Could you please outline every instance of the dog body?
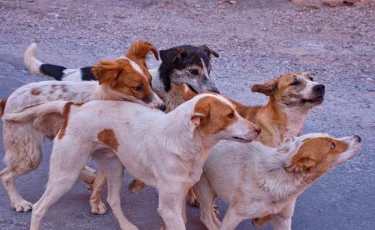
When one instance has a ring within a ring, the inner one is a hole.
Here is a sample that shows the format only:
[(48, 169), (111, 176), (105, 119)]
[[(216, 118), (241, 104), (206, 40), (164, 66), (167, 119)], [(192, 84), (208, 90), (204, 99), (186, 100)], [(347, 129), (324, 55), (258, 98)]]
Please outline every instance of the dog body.
[[(43, 116), (52, 112), (64, 114), (67, 127), (60, 130), (58, 138), (55, 137), (53, 151), (51, 157), (50, 176), (46, 191), (42, 197), (33, 207), (31, 229), (39, 229), (41, 219), (49, 207), (71, 188), (88, 159), (91, 155), (104, 171), (108, 181), (108, 201), (122, 229), (135, 229), (135, 226), (128, 221), (121, 211), (119, 194), (123, 180), (124, 166), (131, 174), (157, 189), (159, 193), (159, 206), (158, 211), (165, 223), (167, 229), (185, 229), (186, 218), (184, 200), (189, 187), (199, 180), (204, 162), (210, 149), (221, 139), (248, 142), (256, 138), (260, 131), (257, 126), (239, 116), (230, 101), (219, 95), (209, 94), (202, 94), (193, 98), (167, 114), (146, 108), (133, 103), (109, 101), (95, 101), (79, 106), (57, 102), (52, 102), (37, 106), (16, 114), (5, 114), (3, 119), (17, 121)], [(85, 134), (79, 131), (86, 129)]]
[[(183, 88), (183, 84), (188, 85), (191, 90), (196, 93), (200, 93), (208, 91), (219, 93), (218, 90), (210, 76), (211, 70), (211, 56), (220, 57), (217, 53), (205, 45), (199, 47), (188, 45), (183, 45), (164, 50), (160, 50), (160, 57), (162, 62), (158, 68), (148, 69), (152, 77), (152, 85), (153, 89), (163, 101), (166, 106), (166, 112), (170, 112), (185, 101), (182, 96)], [(68, 69), (63, 66), (43, 63), (34, 56), (37, 44), (33, 43), (25, 50), (24, 59), (25, 64), (31, 73), (39, 75), (45, 75), (50, 76), (60, 81), (91, 81), (96, 79), (92, 71), (92, 66), (75, 69)], [(93, 184), (93, 191), (90, 200), (91, 212), (97, 214), (106, 214), (106, 207), (101, 201), (101, 193), (106, 183), (103, 171), (99, 169), (95, 180)], [(195, 197), (191, 189), (188, 194), (192, 194), (190, 203), (194, 205)], [(139, 187), (144, 187), (143, 183), (138, 181)], [(120, 59), (124, 58), (121, 55)]]
[[(167, 106), (166, 112), (171, 111), (179, 105), (184, 102), (181, 95), (181, 91), (182, 84), (187, 84), (195, 93), (210, 92), (220, 93), (210, 76), (211, 69), (211, 65), (210, 61), (212, 56), (219, 57), (217, 53), (206, 46), (199, 46), (183, 45), (164, 50), (160, 50), (160, 57), (162, 62), (158, 68), (148, 69), (152, 76), (152, 83), (153, 89), (164, 102)], [(38, 75), (45, 75), (50, 76), (60, 81), (88, 81), (97, 80), (92, 71), (92, 66), (74, 69), (69, 69), (63, 66), (51, 64), (46, 64), (37, 59), (34, 55), (36, 48), (36, 44), (32, 43), (26, 50), (24, 56), (24, 63), (31, 73)], [(119, 59), (125, 58), (122, 55)]]
[[(81, 103), (93, 100), (125, 100), (130, 101), (151, 107), (158, 107), (165, 110), (165, 106), (158, 96), (152, 91), (151, 84), (151, 76), (144, 65), (142, 66), (148, 52), (157, 49), (147, 42), (140, 41), (131, 45), (125, 58), (114, 61), (103, 61), (93, 68), (93, 72), (97, 75), (99, 82), (57, 82), (53, 81), (34, 83), (29, 84), (21, 87), (11, 94), (6, 103), (4, 114), (20, 112), (51, 101), (59, 101), (63, 100), (77, 103)], [(17, 122), (4, 120), (3, 127), (4, 137), (4, 145), (6, 152), (4, 160), (7, 166), (0, 174), (3, 184), (9, 195), (12, 207), (18, 211), (29, 211), (32, 205), (21, 197), (17, 191), (15, 185), (15, 181), (18, 177), (30, 172), (38, 167), (42, 158), (41, 143), (44, 138), (48, 138), (53, 139), (64, 125), (64, 117), (60, 114), (52, 113), (45, 116), (38, 117), (24, 122)], [(92, 183), (95, 178), (93, 172), (86, 167), (81, 176), (86, 184)]]
[[(201, 219), (208, 229), (221, 229), (230, 230), (235, 228), (244, 219), (253, 219), (253, 224), (258, 227), (264, 224), (263, 219), (272, 219), (273, 228), (281, 230), (291, 229), (291, 219), (296, 198), (312, 183), (335, 166), (342, 163), (359, 152), (360, 148), (360, 138), (356, 136), (335, 139), (325, 134), (309, 134), (298, 137), (287, 138), (285, 143), (276, 148), (268, 147), (258, 142), (247, 144), (234, 143), (222, 141), (212, 149), (204, 166), (204, 171), (200, 180), (194, 187), (197, 196), (201, 204)], [(212, 206), (216, 197), (219, 197), (229, 204), (229, 208), (221, 224), (214, 213)]]

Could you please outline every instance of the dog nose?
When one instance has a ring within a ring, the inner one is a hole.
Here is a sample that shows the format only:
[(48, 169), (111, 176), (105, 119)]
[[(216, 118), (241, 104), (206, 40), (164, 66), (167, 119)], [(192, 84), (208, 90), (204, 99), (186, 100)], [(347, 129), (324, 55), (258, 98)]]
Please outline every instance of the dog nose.
[(315, 85), (313, 88), (314, 91), (320, 93), (324, 93), (325, 91), (325, 86), (322, 84), (317, 84), (319, 85)]
[(356, 141), (360, 143), (361, 141), (361, 137), (357, 135), (354, 135), (353, 137)]
[(262, 131), (261, 128), (260, 129), (259, 127), (255, 129), (255, 132), (259, 135), (261, 132)]
[(163, 104), (159, 105), (156, 107), (160, 110), (164, 112), (166, 110), (166, 106)]

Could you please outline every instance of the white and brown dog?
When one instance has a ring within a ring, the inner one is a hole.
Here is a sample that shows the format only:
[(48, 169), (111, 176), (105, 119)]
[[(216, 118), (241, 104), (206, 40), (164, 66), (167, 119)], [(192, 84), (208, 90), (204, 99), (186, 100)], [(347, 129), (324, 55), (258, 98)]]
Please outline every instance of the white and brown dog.
[[(156, 49), (151, 43), (140, 41), (132, 44), (124, 58), (113, 61), (102, 61), (93, 68), (93, 72), (96, 76), (99, 82), (64, 82), (52, 81), (33, 83), (21, 87), (11, 94), (8, 99), (1, 101), (1, 110), (4, 114), (20, 112), (51, 101), (71, 101), (77, 103), (82, 103), (94, 100), (120, 100), (131, 101), (149, 107), (157, 107), (164, 110), (165, 106), (161, 100), (153, 91), (151, 87), (151, 76), (144, 63), (148, 53), (152, 51), (157, 59), (159, 54)], [(64, 125), (64, 119), (60, 114), (52, 113), (47, 116), (35, 118), (26, 122), (16, 122), (4, 120), (3, 135), (4, 146), (6, 151), (4, 161), (8, 166), (0, 172), (1, 179), (10, 198), (11, 206), (18, 211), (28, 211), (32, 209), (32, 204), (23, 199), (16, 189), (15, 185), (15, 181), (18, 177), (30, 172), (38, 167), (42, 159), (41, 144), (44, 138), (48, 138), (53, 139)], [(92, 184), (95, 176), (87, 167), (80, 177), (88, 184)]]
[[(153, 89), (163, 101), (166, 106), (165, 112), (169, 112), (185, 101), (182, 96), (184, 83), (195, 93), (210, 92), (220, 93), (219, 92), (210, 76), (211, 70), (211, 56), (220, 57), (217, 53), (205, 45), (200, 46), (182, 45), (163, 50), (160, 50), (160, 57), (162, 62), (158, 68), (149, 69), (152, 76), (152, 85)], [(97, 80), (92, 70), (91, 66), (75, 69), (71, 69), (58, 65), (43, 63), (35, 57), (36, 45), (34, 42), (26, 50), (24, 56), (24, 62), (31, 73), (39, 75), (44, 75), (52, 77), (60, 81), (90, 81)], [(90, 200), (91, 212), (95, 214), (106, 214), (106, 206), (101, 200), (101, 195), (106, 183), (105, 176), (102, 170), (98, 170), (97, 177), (93, 183), (92, 188), (92, 194)], [(130, 187), (137, 187), (137, 189), (144, 187), (144, 183), (138, 180), (134, 180)], [(196, 196), (192, 195), (193, 199), (191, 202), (195, 202), (194, 197)]]
[[(185, 229), (186, 217), (184, 200), (188, 189), (198, 181), (202, 172), (202, 167), (207, 157), (208, 153), (215, 144), (224, 139), (240, 142), (249, 142), (255, 139), (261, 131), (257, 126), (241, 117), (236, 111), (232, 103), (227, 99), (217, 94), (201, 94), (182, 104), (174, 110), (167, 114), (156, 110), (152, 110), (134, 103), (110, 101), (95, 101), (77, 106), (70, 103), (52, 102), (31, 108), (19, 113), (3, 115), (5, 120), (29, 121), (53, 113), (62, 114), (65, 118), (64, 126), (55, 140), (51, 157), (50, 176), (46, 191), (42, 197), (33, 207), (31, 229), (38, 229), (42, 218), (50, 206), (72, 187), (90, 156), (103, 168), (108, 180), (108, 202), (120, 224), (121, 229), (137, 229), (127, 219), (121, 210), (119, 193), (123, 182), (124, 167), (135, 177), (156, 188), (159, 194), (159, 206), (158, 211), (168, 229)], [(185, 92), (190, 91), (186, 85)]]
[[(209, 230), (221, 229), (226, 230), (233, 230), (243, 219), (253, 219), (253, 223), (257, 228), (272, 219), (273, 228), (279, 230), (290, 230), (294, 207), (296, 198), (311, 184), (334, 167), (354, 156), (359, 152), (361, 139), (357, 136), (338, 138), (333, 138), (326, 134), (308, 134), (299, 137), (287, 138), (285, 142), (277, 148), (268, 147), (258, 142), (244, 144), (222, 141), (213, 148), (209, 155), (203, 168), (203, 173), (201, 179), (194, 187), (197, 196), (200, 202), (201, 214), (201, 220)], [(216, 216), (213, 207), (216, 197), (223, 199), (229, 206), (221, 224)]]

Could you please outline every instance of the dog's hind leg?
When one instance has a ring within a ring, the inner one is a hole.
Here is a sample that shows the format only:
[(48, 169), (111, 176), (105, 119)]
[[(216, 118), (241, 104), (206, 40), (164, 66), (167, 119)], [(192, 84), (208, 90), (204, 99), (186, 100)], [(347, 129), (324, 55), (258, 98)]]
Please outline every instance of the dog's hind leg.
[(200, 180), (194, 185), (195, 194), (200, 201), (201, 216), (200, 218), (207, 228), (211, 230), (219, 229), (219, 228), (221, 224), (215, 213), (214, 207), (213, 205), (216, 197), (215, 193), (211, 188), (208, 180), (204, 173), (203, 173)]
[(235, 208), (230, 206), (227, 211), (222, 222), (221, 227), (220, 225), (220, 230), (233, 230), (238, 226), (241, 221), (245, 219), (244, 217), (238, 215), (235, 209)]
[(123, 230), (134, 230), (139, 229), (129, 221), (125, 216), (121, 208), (120, 191), (123, 183), (124, 177), (124, 167), (120, 160), (115, 155), (110, 157), (107, 155), (111, 155), (112, 150), (108, 150), (110, 153), (105, 156), (106, 153), (96, 153), (92, 159), (98, 163), (100, 168), (103, 169), (108, 182), (108, 195), (107, 200), (116, 218), (119, 222), (120, 228)]
[(4, 146), (6, 151), (4, 161), (7, 166), (0, 174), (2, 182), (9, 196), (12, 208), (14, 208), (17, 212), (30, 211), (32, 208), (32, 204), (22, 198), (16, 188), (15, 182), (17, 178), (34, 170), (38, 167), (42, 159), (42, 153), (40, 143), (43, 138), (42, 136), (28, 131), (29, 130), (27, 125), (21, 126), (18, 124), (4, 122)]
[(107, 183), (106, 177), (103, 169), (99, 168), (98, 172), (93, 184), (93, 190), (90, 199), (91, 212), (95, 214), (101, 215), (106, 213), (107, 209), (101, 198), (103, 189)]
[(85, 165), (87, 163), (90, 151), (88, 147), (77, 143), (72, 145), (76, 141), (65, 136), (61, 141), (56, 141), (53, 148), (51, 158), (49, 176), (47, 187), (42, 197), (33, 205), (33, 209), (31, 221), (30, 230), (38, 230), (40, 227), (41, 220), (49, 208), (56, 202), (67, 192), (68, 192), (76, 181), (82, 169)]

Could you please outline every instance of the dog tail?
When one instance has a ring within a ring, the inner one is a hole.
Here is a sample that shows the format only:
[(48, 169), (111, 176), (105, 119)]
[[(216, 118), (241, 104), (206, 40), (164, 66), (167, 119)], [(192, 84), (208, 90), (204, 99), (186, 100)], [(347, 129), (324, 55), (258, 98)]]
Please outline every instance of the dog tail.
[(59, 81), (61, 81), (63, 76), (64, 76), (64, 70), (68, 68), (65, 67), (51, 64), (46, 64), (37, 59), (34, 55), (37, 47), (36, 43), (31, 43), (24, 53), (24, 62), (30, 73), (41, 76), (49, 76), (54, 78)]
[(5, 108), (7, 100), (8, 99), (2, 99), (0, 102), (0, 117), (2, 117), (4, 113)]
[(4, 115), (3, 116), (3, 120), (21, 122), (27, 122), (32, 120), (38, 117), (43, 117), (48, 114), (54, 113), (63, 114), (65, 106), (69, 104), (73, 104), (72, 102), (62, 101), (53, 101), (51, 102), (47, 102), (47, 103), (28, 108), (20, 112), (12, 113), (8, 113)]

